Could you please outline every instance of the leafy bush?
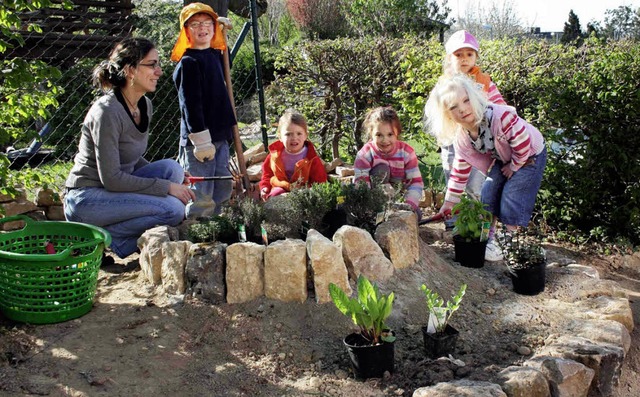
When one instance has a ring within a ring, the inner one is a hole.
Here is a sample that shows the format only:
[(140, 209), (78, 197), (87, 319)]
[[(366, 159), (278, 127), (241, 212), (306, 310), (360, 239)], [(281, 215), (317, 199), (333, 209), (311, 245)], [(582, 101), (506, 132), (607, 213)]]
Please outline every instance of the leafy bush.
[(291, 199), (290, 194), (273, 197), (263, 204), (265, 217), (262, 225), (266, 231), (269, 242), (289, 238), (300, 238), (302, 233), (302, 223), (303, 221), (302, 212), (294, 203)]
[(189, 226), (187, 233), (189, 240), (195, 243), (220, 241), (224, 243), (231, 244), (238, 241), (236, 228), (229, 218), (221, 216), (215, 216), (210, 219)]
[(301, 219), (306, 223), (306, 227), (318, 230), (322, 232), (325, 226), (323, 219), (328, 212), (337, 207), (337, 199), (342, 193), (342, 189), (339, 183), (331, 182), (314, 184), (308, 188), (303, 187), (299, 188), (295, 188), (289, 193), (288, 198), (295, 209), (295, 212), (300, 214)]
[(359, 183), (355, 184), (343, 185), (342, 194), (344, 201), (341, 206), (347, 214), (347, 220), (348, 224), (364, 229), (373, 234), (376, 227), (376, 220), (377, 214), (383, 211), (388, 201), (388, 197), (383, 189), (381, 184), (375, 184), (371, 187), (364, 183)]

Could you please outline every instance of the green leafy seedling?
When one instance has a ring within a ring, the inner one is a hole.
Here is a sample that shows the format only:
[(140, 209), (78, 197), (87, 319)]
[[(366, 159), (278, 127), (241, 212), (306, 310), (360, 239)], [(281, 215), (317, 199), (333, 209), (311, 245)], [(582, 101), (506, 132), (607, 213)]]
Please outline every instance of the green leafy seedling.
[(463, 283), (454, 297), (445, 304), (444, 300), (440, 297), (438, 293), (428, 288), (423, 284), (420, 289), (425, 293), (426, 302), (429, 313), (433, 313), (436, 318), (436, 332), (439, 333), (444, 331), (453, 313), (459, 309), (462, 299), (466, 292), (467, 285)]
[(349, 297), (345, 292), (332, 282), (329, 286), (330, 295), (335, 305), (341, 313), (351, 318), (354, 323), (360, 328), (361, 335), (371, 342), (371, 345), (376, 345), (381, 341), (392, 342), (396, 339), (384, 322), (391, 315), (394, 296), (393, 292), (388, 295), (381, 294), (377, 285), (371, 283), (365, 276), (361, 275), (358, 277), (357, 296), (354, 298)]

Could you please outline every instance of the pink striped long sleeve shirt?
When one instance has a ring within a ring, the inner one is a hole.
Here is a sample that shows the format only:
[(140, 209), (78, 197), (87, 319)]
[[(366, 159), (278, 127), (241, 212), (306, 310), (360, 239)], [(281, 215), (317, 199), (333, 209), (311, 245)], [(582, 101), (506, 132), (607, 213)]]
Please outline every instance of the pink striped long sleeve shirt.
[(413, 148), (404, 142), (398, 140), (396, 150), (388, 155), (382, 153), (377, 150), (373, 142), (369, 142), (362, 147), (357, 154), (354, 164), (355, 177), (354, 182), (365, 182), (370, 185), (371, 181), (370, 176), (370, 172), (372, 168), (379, 164), (383, 164), (388, 165), (391, 174), (390, 179), (401, 180), (406, 190), (405, 197), (405, 202), (412, 206), (412, 208), (417, 209), (422, 193), (424, 186), (418, 165), (417, 157)]
[[(493, 109), (491, 121), (491, 132), (494, 137), (495, 151), (502, 162), (509, 165), (514, 172), (518, 171), (526, 162), (529, 157), (540, 153), (544, 148), (544, 140), (539, 130), (518, 116), (513, 107), (493, 104), (489, 106)], [(491, 152), (481, 153), (476, 150), (466, 134), (458, 134), (454, 143), (455, 155), (447, 189), (445, 200), (456, 203), (460, 200), (460, 196), (465, 189), (472, 166), (485, 174), (494, 161)]]

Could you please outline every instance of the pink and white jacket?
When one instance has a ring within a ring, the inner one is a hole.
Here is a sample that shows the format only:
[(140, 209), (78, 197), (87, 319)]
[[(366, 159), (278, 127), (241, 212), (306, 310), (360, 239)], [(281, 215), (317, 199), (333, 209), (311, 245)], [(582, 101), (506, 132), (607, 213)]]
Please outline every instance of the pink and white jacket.
[[(492, 104), (488, 106), (493, 110), (490, 122), (496, 152), (503, 163), (508, 164), (514, 172), (518, 171), (526, 162), (529, 158), (542, 152), (544, 148), (544, 139), (539, 130), (518, 116), (514, 108), (506, 105)], [(446, 193), (445, 200), (455, 203), (460, 201), (460, 195), (464, 192), (472, 166), (486, 175), (494, 160), (491, 152), (479, 153), (473, 146), (467, 134), (459, 133), (454, 140), (455, 155)]]

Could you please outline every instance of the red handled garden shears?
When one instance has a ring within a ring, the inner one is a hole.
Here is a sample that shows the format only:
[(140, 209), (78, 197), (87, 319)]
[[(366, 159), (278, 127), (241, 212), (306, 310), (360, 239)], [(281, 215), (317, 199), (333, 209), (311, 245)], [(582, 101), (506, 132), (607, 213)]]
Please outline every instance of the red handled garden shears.
[(187, 180), (189, 184), (191, 184), (204, 181), (225, 180), (235, 180), (234, 176), (230, 175), (228, 176), (205, 176), (207, 177), (201, 176), (190, 176), (186, 177)]
[(438, 221), (442, 221), (451, 216), (451, 212), (452, 211), (448, 210), (442, 213), (438, 213), (432, 216), (425, 219), (423, 219), (417, 224), (421, 225), (429, 223)]

